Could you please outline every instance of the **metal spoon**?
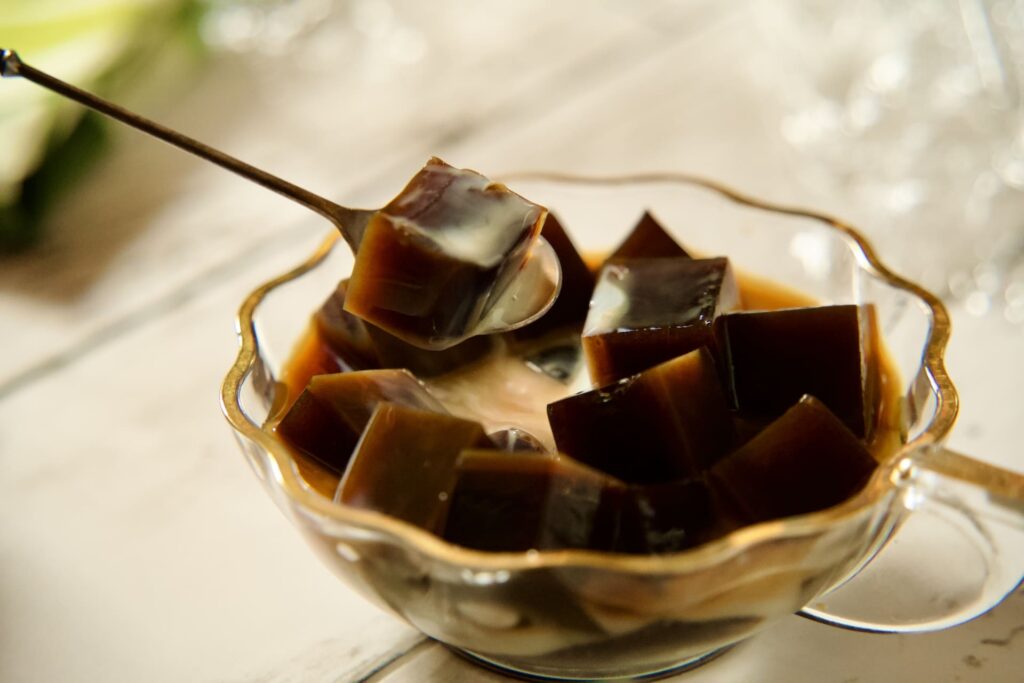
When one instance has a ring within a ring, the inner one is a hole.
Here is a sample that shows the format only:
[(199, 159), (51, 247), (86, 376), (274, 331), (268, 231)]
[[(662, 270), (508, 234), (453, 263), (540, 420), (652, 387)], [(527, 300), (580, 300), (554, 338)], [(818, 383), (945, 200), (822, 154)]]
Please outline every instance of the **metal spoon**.
[[(222, 167), (309, 208), (332, 222), (355, 253), (374, 210), (347, 208), (178, 132), (150, 120), (25, 64), (13, 50), (0, 49), (0, 76), (23, 78)], [(546, 240), (538, 239), (525, 266), (499, 296), (477, 326), (464, 337), (512, 330), (536, 320), (549, 309), (560, 289), (561, 271), (557, 256)], [(443, 345), (448, 346), (462, 340), (457, 339)]]

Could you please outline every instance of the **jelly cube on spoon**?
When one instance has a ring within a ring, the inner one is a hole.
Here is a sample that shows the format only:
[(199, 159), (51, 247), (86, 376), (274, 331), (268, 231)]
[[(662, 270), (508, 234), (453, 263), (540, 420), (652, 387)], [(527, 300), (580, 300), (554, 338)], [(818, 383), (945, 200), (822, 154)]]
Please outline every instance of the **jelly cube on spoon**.
[(425, 348), (445, 348), (474, 333), (506, 287), (525, 266), (548, 211), (475, 172), (457, 169), (434, 157), (418, 172), (398, 196), (371, 217), (360, 243), (345, 302), (344, 309), (386, 331)]

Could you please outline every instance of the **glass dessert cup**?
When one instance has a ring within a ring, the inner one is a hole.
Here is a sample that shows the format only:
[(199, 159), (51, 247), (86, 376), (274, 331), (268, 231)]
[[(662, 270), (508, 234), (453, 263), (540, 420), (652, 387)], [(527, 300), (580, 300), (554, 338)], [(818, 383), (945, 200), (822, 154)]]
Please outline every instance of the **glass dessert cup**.
[[(707, 180), (675, 174), (593, 179), (543, 174), (523, 174), (500, 178), (521, 194), (552, 209), (585, 253), (603, 253), (614, 247), (646, 208), (687, 248), (703, 255), (728, 255), (737, 271), (778, 283), (823, 303), (873, 303), (899, 386), (901, 446), (883, 460), (864, 489), (840, 505), (818, 512), (758, 524), (682, 553), (642, 556), (574, 550), (492, 554), (459, 547), (396, 519), (334, 503), (304, 482), (289, 451), (262, 427), (286, 400), (279, 374), (318, 305), (351, 270), (352, 257), (333, 235), (304, 263), (261, 286), (245, 300), (238, 316), (241, 350), (223, 385), (222, 406), (249, 462), (271, 496), (331, 570), (376, 604), (388, 609), (429, 636), (485, 664), (514, 673), (557, 679), (580, 680), (658, 675), (702, 663), (777, 619), (796, 612), (836, 625), (874, 631), (921, 631), (957, 625), (993, 607), (1020, 582), (1024, 556), (1021, 540), (1024, 477), (957, 454), (941, 446), (957, 415), (957, 395), (942, 362), (950, 330), (948, 315), (936, 297), (887, 270), (857, 231), (831, 217), (753, 200)], [(933, 509), (974, 548), (984, 565), (983, 577), (942, 615), (887, 623), (858, 611), (859, 599), (843, 614), (843, 593), (859, 583), (851, 580), (897, 534), (911, 509)]]

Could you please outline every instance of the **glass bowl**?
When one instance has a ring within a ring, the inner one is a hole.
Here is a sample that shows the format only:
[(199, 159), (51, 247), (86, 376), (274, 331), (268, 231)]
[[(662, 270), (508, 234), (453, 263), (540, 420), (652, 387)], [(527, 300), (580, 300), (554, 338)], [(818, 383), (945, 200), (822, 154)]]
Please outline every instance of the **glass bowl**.
[[(1020, 544), (1022, 477), (949, 451), (941, 445), (957, 417), (957, 393), (943, 366), (943, 354), (950, 330), (947, 312), (935, 296), (889, 271), (855, 229), (827, 216), (753, 200), (716, 183), (675, 173), (598, 179), (534, 173), (502, 177), (514, 190), (555, 211), (583, 251), (598, 254), (615, 246), (647, 208), (688, 248), (706, 255), (728, 255), (737, 271), (766, 278), (825, 303), (873, 303), (900, 385), (902, 446), (882, 463), (861, 493), (831, 509), (746, 527), (700, 547), (674, 554), (638, 556), (574, 550), (492, 554), (458, 547), (399, 520), (335, 503), (306, 484), (291, 454), (262, 427), (286, 399), (279, 375), (314, 311), (352, 267), (352, 257), (344, 243), (330, 236), (308, 260), (257, 289), (243, 302), (237, 322), (242, 347), (223, 384), (222, 405), (247, 459), (271, 496), (331, 570), (357, 590), (433, 638), (485, 664), (511, 672), (549, 678), (589, 680), (663, 674), (704, 662), (779, 618), (799, 611), (832, 624), (880, 631), (911, 631), (955, 625), (994, 606), (1018, 583), (1023, 565)], [(865, 566), (897, 531), (910, 509), (935, 504), (957, 520), (985, 560), (985, 578), (943, 616), (902, 623), (873, 622), (853, 610), (841, 615), (821, 608), (822, 596), (840, 586)]]

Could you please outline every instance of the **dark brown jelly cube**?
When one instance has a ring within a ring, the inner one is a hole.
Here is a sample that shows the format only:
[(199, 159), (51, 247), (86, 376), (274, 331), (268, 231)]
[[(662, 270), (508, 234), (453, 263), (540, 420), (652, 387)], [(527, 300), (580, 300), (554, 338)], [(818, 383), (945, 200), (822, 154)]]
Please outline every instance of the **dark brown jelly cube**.
[(336, 473), (343, 472), (362, 432), (378, 403), (386, 401), (416, 408), (444, 413), (445, 409), (414, 376), (405, 370), (388, 369), (350, 372), (314, 376), (276, 427), (276, 431), (285, 441)]
[(345, 302), (346, 310), (404, 340), (426, 348), (445, 348), (471, 333), (493, 302), (525, 263), (547, 211), (477, 173), (453, 168), (436, 158), (429, 161), (396, 198), (372, 216), (360, 243)]
[(629, 483), (661, 483), (689, 477), (698, 474), (728, 450), (732, 441), (732, 424), (726, 399), (720, 387), (714, 362), (707, 349), (702, 348), (654, 367), (617, 383), (548, 404), (548, 416), (558, 450), (584, 463)]
[(355, 369), (390, 368), (406, 368), (419, 377), (428, 378), (443, 374), (481, 358), (493, 348), (494, 343), (491, 337), (477, 336), (443, 350), (434, 350), (419, 348), (343, 310), (348, 283), (347, 279), (341, 282), (333, 293), (315, 314), (314, 319), (322, 338), (348, 368)]
[(494, 347), (494, 338), (489, 336), (475, 336), (453, 346), (438, 350), (423, 349), (408, 343), (397, 337), (375, 326), (367, 324), (369, 335), (373, 341), (376, 352), (382, 366), (390, 368), (407, 368), (418, 377), (429, 378), (450, 372), (479, 360), (488, 354)]
[(623, 260), (606, 264), (599, 275), (583, 334), (582, 343), (591, 378), (595, 386), (602, 386), (703, 346), (713, 347), (713, 324), (718, 315), (739, 307), (739, 294), (729, 262), (724, 258), (704, 259), (674, 258)]
[(630, 486), (626, 489), (620, 505), (619, 533), (615, 541), (614, 550), (627, 553), (642, 554), (677, 552), (693, 547), (709, 539), (719, 522), (715, 498), (709, 486), (701, 477), (660, 484)]
[(594, 287), (595, 277), (557, 218), (549, 212), (540, 235), (553, 247), (561, 267), (561, 288), (557, 297), (551, 307), (539, 320), (511, 333), (518, 342), (538, 338), (555, 330), (566, 329), (575, 330), (578, 334), (586, 318), (590, 300)]
[(443, 532), (453, 486), (456, 459), (464, 448), (488, 448), (491, 444), (479, 423), (434, 412), (405, 407), (390, 403), (380, 403), (369, 421), (339, 485), (336, 500), (352, 507), (372, 510), (393, 516), (437, 534)]
[(643, 215), (623, 242), (613, 251), (606, 261), (640, 258), (663, 258), (690, 257), (685, 249), (676, 242), (648, 210)]
[(733, 411), (732, 418), (734, 436), (733, 447), (738, 448), (745, 444), (766, 428), (773, 420), (773, 418), (742, 415)]
[(820, 510), (840, 503), (862, 488), (876, 467), (876, 462), (861, 442), (823, 403), (812, 397), (805, 396), (752, 440), (714, 465), (709, 474), (712, 483), (748, 521), (762, 521)]
[(772, 311), (728, 314), (718, 318), (716, 331), (728, 392), (735, 407), (742, 415), (774, 418), (781, 414), (806, 394), (816, 396), (859, 437), (869, 437), (874, 416), (878, 367), (875, 355), (870, 352), (873, 324), (871, 310), (853, 305), (837, 305)]
[(348, 286), (348, 279), (343, 279), (337, 286), (335, 290), (324, 302), (314, 315), (314, 323), (319, 334), (331, 351), (335, 353), (348, 369), (357, 370), (382, 368), (373, 341), (368, 332), (368, 325), (361, 319), (343, 310)]
[(488, 435), (495, 447), (499, 450), (506, 452), (527, 452), (546, 453), (547, 449), (537, 438), (528, 432), (516, 427), (511, 427), (496, 431)]
[(568, 458), (528, 452), (512, 453), (496, 450), (467, 450), (462, 453), (456, 465), (456, 481), (443, 537), (456, 544), (480, 550), (514, 552), (537, 549), (593, 548), (597, 545), (607, 547), (616, 530), (608, 527), (602, 504), (608, 488), (622, 488), (622, 484)]

